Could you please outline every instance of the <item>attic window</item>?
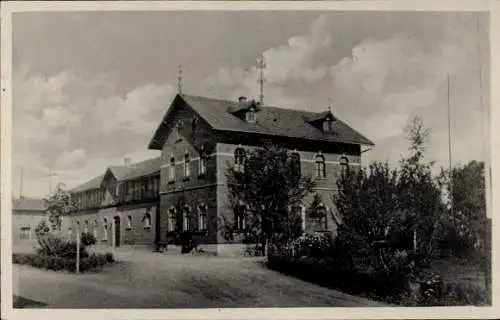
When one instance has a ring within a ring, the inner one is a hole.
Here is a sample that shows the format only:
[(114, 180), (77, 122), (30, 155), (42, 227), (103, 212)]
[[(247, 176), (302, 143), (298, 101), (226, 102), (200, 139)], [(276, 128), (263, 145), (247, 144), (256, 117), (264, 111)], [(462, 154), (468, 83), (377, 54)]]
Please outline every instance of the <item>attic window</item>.
[(332, 121), (330, 117), (329, 117), (325, 119), (323, 123), (323, 132), (327, 133), (331, 133), (332, 131)]
[(246, 121), (249, 123), (255, 123), (256, 121), (256, 111), (254, 107), (250, 107), (248, 111), (246, 113)]

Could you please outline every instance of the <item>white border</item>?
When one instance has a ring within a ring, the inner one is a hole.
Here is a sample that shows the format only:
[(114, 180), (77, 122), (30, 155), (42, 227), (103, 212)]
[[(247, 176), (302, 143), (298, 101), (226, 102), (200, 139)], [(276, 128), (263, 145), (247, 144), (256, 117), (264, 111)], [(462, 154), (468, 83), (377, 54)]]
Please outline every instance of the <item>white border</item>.
[[(11, 227), (11, 192), (10, 188), (11, 182), (11, 109), (7, 106), (11, 105), (11, 40), (11, 13), (16, 12), (39, 11), (121, 11), (180, 10), (226, 10), (230, 11), (249, 10), (329, 10), (366, 11), (490, 11), (491, 26), (490, 30), (491, 62), (491, 88), (500, 88), (500, 81), (495, 71), (499, 70), (500, 45), (492, 33), (500, 28), (500, 3), (486, 0), (444, 0), (440, 1), (416, 0), (397, 0), (393, 1), (320, 1), (311, 2), (285, 1), (228, 2), (224, 1), (208, 2), (187, 1), (165, 2), (156, 1), (150, 2), (121, 2), (117, 1), (99, 2), (1, 2), (2, 77), (1, 82), (2, 87), (1, 104), (1, 176), (1, 223), (2, 249), (1, 253), (2, 271), (1, 275), (2, 291), (1, 312), (4, 319), (38, 319), (42, 317), (58, 319), (76, 318), (111, 319), (209, 319), (303, 319), (351, 319), (444, 318), (448, 319), (457, 318), (463, 319), (498, 318), (498, 278), (493, 274), (493, 307), (478, 308), (474, 307), (392, 308), (295, 308), (265, 309), (261, 308), (243, 309), (186, 309), (150, 310), (138, 309), (78, 310), (38, 309), (26, 310), (12, 308)], [(492, 168), (499, 161), (499, 152), (492, 147), (500, 145), (499, 131), (492, 126), (491, 144), (492, 156)], [(496, 106), (500, 100), (500, 93), (496, 90), (491, 90), (491, 105)], [(500, 122), (500, 114), (492, 107), (492, 123)], [(500, 183), (499, 174), (493, 169), (493, 186)], [(500, 197), (492, 198), (492, 208), (500, 208)], [(497, 226), (493, 222), (493, 243), (498, 242)], [(493, 248), (493, 266), (497, 265), (497, 249)]]

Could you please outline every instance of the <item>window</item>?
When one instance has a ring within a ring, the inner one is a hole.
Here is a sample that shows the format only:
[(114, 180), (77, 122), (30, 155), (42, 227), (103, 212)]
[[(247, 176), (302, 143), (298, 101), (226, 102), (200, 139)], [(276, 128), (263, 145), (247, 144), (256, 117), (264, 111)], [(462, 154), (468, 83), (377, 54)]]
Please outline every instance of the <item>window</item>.
[(189, 206), (186, 206), (183, 211), (183, 231), (186, 231), (191, 230), (190, 217), (190, 210)]
[(177, 213), (175, 209), (173, 207), (169, 209), (169, 218), (168, 231), (170, 231), (172, 232), (176, 230), (177, 224)]
[(302, 205), (299, 206), (301, 221), (301, 229), (303, 233), (305, 232), (306, 228), (306, 211), (304, 206)]
[(149, 208), (148, 210), (144, 216), (143, 221), (145, 230), (146, 229), (150, 229), (151, 227), (151, 215), (149, 211)]
[(203, 147), (199, 155), (200, 158), (199, 163), (199, 175), (205, 175), (206, 173), (207, 160), (207, 156), (205, 151)]
[(346, 174), (349, 168), (349, 162), (347, 157), (346, 156), (342, 156), (340, 159), (339, 164), (340, 162), (340, 171), (342, 175)]
[(246, 226), (246, 206), (242, 204), (238, 205), (237, 205), (234, 211), (235, 215), (235, 228), (237, 231), (241, 231), (245, 230)]
[(201, 231), (206, 231), (208, 228), (207, 209), (208, 209), (207, 205), (203, 204), (201, 204), (198, 208), (199, 222), (198, 229)]
[(301, 175), (301, 164), (300, 155), (297, 151), (293, 151), (291, 155), (291, 159), (294, 173), (299, 176)]
[(130, 215), (128, 215), (127, 221), (127, 225), (126, 230), (131, 230), (132, 228), (132, 216)]
[(238, 172), (244, 172), (244, 168), (246, 156), (245, 148), (244, 150), (242, 147), (237, 147), (239, 148), (236, 148), (234, 156), (235, 158), (235, 165), (234, 170)]
[(98, 226), (98, 222), (99, 221), (95, 220), (93, 226), (93, 235), (97, 240), (98, 236), (98, 232), (97, 230)]
[(176, 138), (176, 142), (177, 141), (181, 140), (181, 136), (180, 131), (182, 127), (182, 122), (183, 121), (179, 120), (176, 125), (174, 129)]
[(108, 220), (105, 216), (103, 219), (103, 236), (102, 241), (107, 241), (108, 239)]
[(331, 125), (332, 123), (331, 119), (327, 118), (323, 123), (323, 131), (326, 133), (332, 132), (332, 127)]
[(319, 178), (325, 178), (326, 176), (325, 163), (325, 159), (321, 152), (316, 155), (316, 176)]
[(72, 233), (72, 229), (70, 225), (68, 228), (68, 234), (71, 238)]
[(84, 232), (87, 233), (88, 233), (88, 228), (89, 224), (88, 220), (85, 220), (84, 225)]
[(190, 177), (190, 160), (189, 153), (186, 149), (184, 159), (184, 178), (187, 179)]
[(25, 225), (25, 226), (20, 227), (20, 238), (23, 239), (29, 239), (30, 237), (31, 231), (31, 227), (29, 225)]
[(169, 176), (169, 181), (171, 182), (175, 181), (175, 158), (173, 154), (172, 153), (170, 159)]
[(255, 108), (251, 107), (246, 113), (246, 121), (250, 123), (252, 123), (256, 122), (256, 115)]

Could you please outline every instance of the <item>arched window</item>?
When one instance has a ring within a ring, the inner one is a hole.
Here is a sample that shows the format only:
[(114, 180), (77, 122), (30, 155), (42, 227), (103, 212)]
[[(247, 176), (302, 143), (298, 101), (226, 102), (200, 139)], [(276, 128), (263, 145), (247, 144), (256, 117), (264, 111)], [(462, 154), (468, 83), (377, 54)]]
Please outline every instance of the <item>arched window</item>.
[(315, 158), (316, 168), (316, 176), (319, 178), (325, 178), (326, 176), (325, 159), (323, 155), (322, 155), (320, 151), (316, 156)]
[(172, 232), (176, 230), (177, 224), (177, 213), (175, 208), (173, 207), (172, 206), (169, 210), (169, 216), (168, 231), (170, 231)]
[(87, 220), (85, 220), (84, 225), (84, 233), (88, 233), (89, 229), (88, 231), (89, 221)]
[(186, 179), (190, 177), (190, 160), (189, 153), (186, 149), (184, 157), (184, 178)]
[(202, 148), (199, 154), (199, 175), (205, 175), (206, 173), (207, 159), (207, 155), (205, 150), (202, 146)]
[(173, 152), (170, 157), (169, 175), (169, 181), (171, 182), (175, 181), (175, 158)]
[(151, 227), (151, 215), (149, 211), (149, 209), (148, 209), (143, 218), (144, 228), (145, 229), (150, 229)]
[(190, 215), (190, 210), (189, 206), (185, 206), (183, 210), (183, 231), (187, 231), (191, 230)]
[(199, 224), (198, 227), (200, 231), (206, 231), (208, 228), (208, 223), (207, 212), (208, 206), (204, 204), (202, 204), (198, 206), (198, 220)]
[(131, 230), (132, 228), (132, 216), (130, 215), (128, 215), (127, 220), (127, 224), (126, 228), (127, 230)]
[(108, 220), (105, 216), (103, 219), (103, 236), (102, 241), (107, 241), (108, 239)]
[(295, 150), (295, 151), (292, 152), (291, 157), (292, 164), (294, 173), (299, 176), (301, 175), (301, 163), (300, 156), (299, 152)]
[(238, 172), (244, 172), (244, 168), (246, 157), (246, 150), (241, 147), (237, 147), (234, 154), (235, 160), (235, 165), (234, 170)]
[(340, 165), (340, 171), (342, 175), (346, 174), (349, 169), (349, 162), (347, 157), (346, 156), (342, 156), (339, 161)]
[(72, 234), (72, 229), (70, 225), (68, 228), (68, 235), (71, 236)]

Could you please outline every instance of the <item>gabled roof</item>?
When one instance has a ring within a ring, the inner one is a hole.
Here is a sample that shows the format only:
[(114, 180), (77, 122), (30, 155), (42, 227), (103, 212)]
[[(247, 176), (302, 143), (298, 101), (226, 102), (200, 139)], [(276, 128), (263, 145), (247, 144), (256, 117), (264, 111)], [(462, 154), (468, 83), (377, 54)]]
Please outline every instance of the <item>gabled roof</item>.
[[(129, 166), (109, 166), (108, 168), (113, 174), (118, 181), (123, 181), (151, 175), (159, 171), (160, 169), (161, 157), (150, 159), (133, 164)], [(74, 193), (99, 188), (105, 175), (100, 175), (75, 188), (70, 191)]]
[(18, 211), (45, 211), (45, 202), (43, 199), (31, 198), (21, 198), (17, 199), (12, 199), (13, 210)]
[(328, 134), (323, 132), (309, 122), (313, 119), (324, 116), (324, 113), (316, 113), (307, 111), (288, 109), (266, 106), (262, 106), (258, 114), (256, 123), (249, 123), (235, 116), (231, 111), (237, 110), (241, 106), (238, 101), (230, 101), (182, 94), (184, 95), (177, 95), (165, 115), (154, 135), (149, 146), (150, 149), (160, 149), (166, 138), (167, 137), (161, 135), (161, 128), (167, 125), (167, 119), (170, 113), (177, 101), (182, 100), (190, 107), (215, 130), (290, 137), (316, 140), (321, 141), (348, 143), (366, 145), (373, 145), (373, 143), (339, 119), (334, 120), (332, 127), (334, 134)]

